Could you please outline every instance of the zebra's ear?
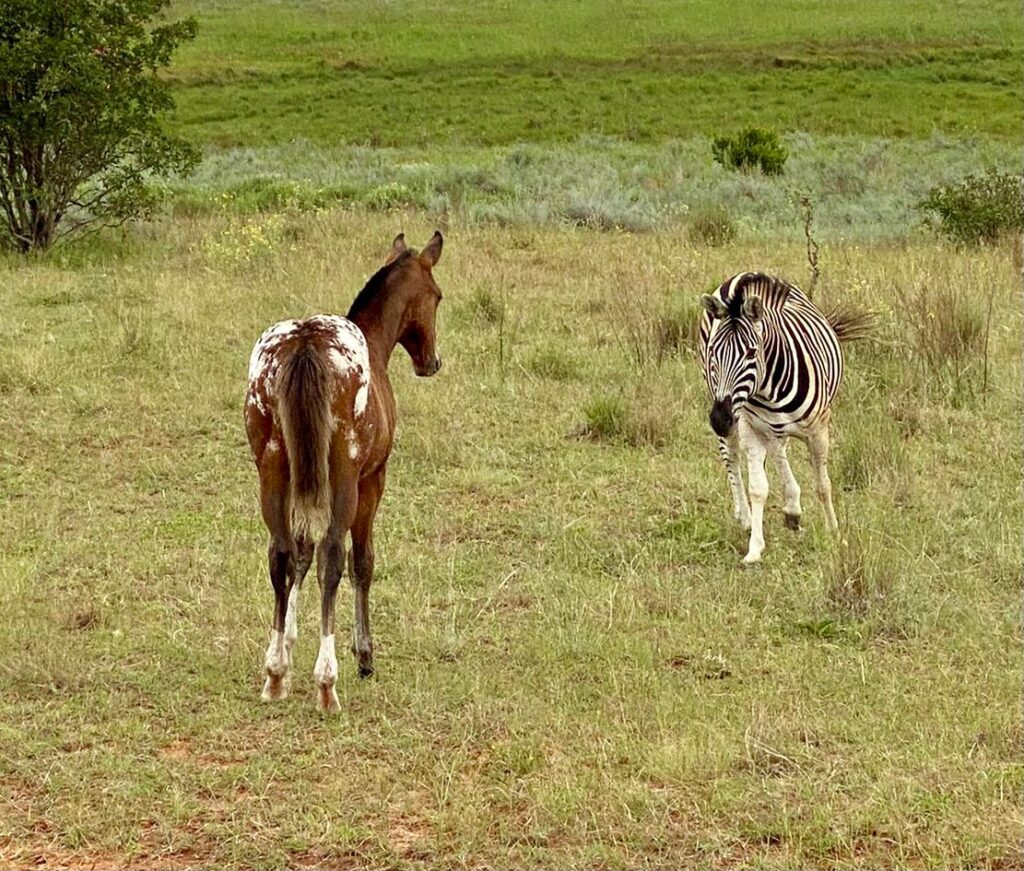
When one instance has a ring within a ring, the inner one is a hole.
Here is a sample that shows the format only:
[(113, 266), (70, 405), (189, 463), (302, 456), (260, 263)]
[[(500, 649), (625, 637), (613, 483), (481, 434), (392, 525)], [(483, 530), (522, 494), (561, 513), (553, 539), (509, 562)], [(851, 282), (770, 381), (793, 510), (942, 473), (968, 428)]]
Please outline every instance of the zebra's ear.
[(703, 294), (701, 297), (701, 303), (712, 319), (723, 319), (727, 317), (728, 313), (728, 309), (724, 302), (718, 297), (710, 294)]
[(742, 315), (753, 322), (760, 321), (763, 316), (763, 302), (759, 297), (751, 296), (746, 296), (743, 301), (742, 308)]

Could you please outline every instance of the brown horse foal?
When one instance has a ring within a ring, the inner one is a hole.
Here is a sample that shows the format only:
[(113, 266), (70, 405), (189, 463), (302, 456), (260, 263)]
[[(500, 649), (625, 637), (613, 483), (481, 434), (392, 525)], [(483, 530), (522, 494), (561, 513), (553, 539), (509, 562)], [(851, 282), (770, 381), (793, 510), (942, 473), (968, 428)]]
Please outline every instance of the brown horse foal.
[(443, 238), (437, 231), (420, 254), (406, 247), (403, 234), (395, 238), (388, 260), (357, 296), (345, 318), (323, 315), (277, 323), (265, 331), (251, 353), (245, 419), (247, 435), (259, 473), (262, 516), (270, 533), (269, 572), (276, 599), (271, 640), (265, 657), (266, 680), (262, 695), (265, 700), (285, 698), (292, 651), (297, 635), (296, 614), (299, 592), (316, 548), (318, 582), (321, 590), (321, 644), (314, 671), (321, 709), (336, 711), (339, 707), (335, 686), (338, 672), (334, 639), (334, 602), (344, 563), (345, 536), (351, 531), (352, 541), (349, 569), (355, 600), (353, 651), (361, 678), (373, 674), (373, 649), (367, 601), (374, 568), (372, 531), (395, 431), (396, 409), (386, 367), (397, 343), (409, 353), (417, 376), (433, 376), (442, 366), (436, 351), (435, 316), (441, 293), (431, 274), (442, 250)]

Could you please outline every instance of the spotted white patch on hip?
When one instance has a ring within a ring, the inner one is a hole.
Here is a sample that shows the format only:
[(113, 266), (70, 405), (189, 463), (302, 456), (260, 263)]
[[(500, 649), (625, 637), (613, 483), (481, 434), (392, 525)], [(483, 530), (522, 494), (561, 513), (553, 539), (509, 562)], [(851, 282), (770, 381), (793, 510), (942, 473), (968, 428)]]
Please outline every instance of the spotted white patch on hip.
[(249, 360), (247, 405), (255, 406), (260, 413), (266, 413), (265, 403), (267, 389), (272, 382), (277, 370), (278, 360), (275, 352), (282, 341), (294, 333), (300, 327), (300, 321), (293, 319), (276, 323), (266, 329), (254, 346)]
[(317, 315), (309, 320), (330, 334), (329, 359), (336, 370), (343, 375), (354, 374), (358, 380), (358, 386), (354, 402), (354, 412), (357, 417), (364, 413), (367, 405), (370, 381), (370, 368), (367, 343), (364, 335), (357, 325), (345, 318), (332, 315)]
[[(327, 341), (328, 359), (335, 371), (346, 379), (354, 376), (358, 382), (352, 410), (357, 418), (365, 412), (368, 400), (370, 381), (370, 367), (367, 343), (364, 335), (357, 325), (345, 318), (334, 315), (316, 315), (304, 322), (316, 328)], [(261, 335), (250, 355), (247, 406), (252, 406), (265, 415), (279, 364), (278, 348), (283, 341), (293, 335), (304, 323), (293, 319), (274, 324)]]

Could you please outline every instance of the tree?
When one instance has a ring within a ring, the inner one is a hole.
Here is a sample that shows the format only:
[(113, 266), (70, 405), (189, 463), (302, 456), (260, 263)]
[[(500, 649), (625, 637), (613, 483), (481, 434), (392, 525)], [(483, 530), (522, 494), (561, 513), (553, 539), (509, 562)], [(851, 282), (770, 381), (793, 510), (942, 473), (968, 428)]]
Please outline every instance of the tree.
[(199, 158), (197, 148), (165, 132), (160, 118), (174, 106), (168, 84), (156, 76), (180, 43), (195, 37), (195, 19), (154, 23), (171, 0), (0, 0), (0, 209), (0, 242), (23, 252), (49, 246), (58, 239), (89, 228), (114, 225), (147, 213), (156, 203), (156, 194), (147, 181), (151, 176), (190, 170)]

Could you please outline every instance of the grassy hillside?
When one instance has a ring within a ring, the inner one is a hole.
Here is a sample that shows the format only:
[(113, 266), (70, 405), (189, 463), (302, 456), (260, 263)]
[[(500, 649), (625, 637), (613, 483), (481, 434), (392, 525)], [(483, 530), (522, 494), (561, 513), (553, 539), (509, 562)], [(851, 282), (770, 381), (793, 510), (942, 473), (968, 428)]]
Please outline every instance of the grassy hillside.
[(169, 76), (176, 83), (180, 109), (176, 126), (198, 140), (223, 145), (275, 144), (299, 137), (324, 145), (347, 143), (398, 146), (492, 145), (522, 141), (565, 142), (590, 132), (643, 142), (710, 134), (752, 124), (824, 134), (923, 137), (934, 132), (1020, 138), (1022, 24), (1018, 4), (1010, 2), (866, 2), (839, 4), (826, 0), (791, 0), (787, 2), (676, 0), (565, 2), (495, 0), (415, 3), (216, 0), (180, 0), (174, 14), (195, 14), (202, 24), (199, 39), (180, 54)]
[[(321, 213), (183, 218), (144, 228), (116, 249), (93, 248), (48, 261), (4, 261), (5, 325), (0, 336), (0, 500), (0, 609), (5, 614), (0, 703), (0, 865), (440, 867), (1020, 867), (1020, 847), (1020, 450), (1021, 311), (1009, 249), (960, 252), (940, 245), (830, 247), (821, 296), (866, 303), (880, 312), (879, 342), (853, 349), (837, 415), (833, 471), (845, 548), (826, 537), (810, 486), (805, 486), (806, 531), (797, 537), (783, 529), (774, 476), (764, 565), (741, 571), (744, 536), (735, 528), (690, 339), (698, 293), (746, 263), (802, 279), (802, 246), (746, 242), (711, 250), (658, 231), (640, 236), (569, 229), (452, 229), (440, 267), (442, 373), (418, 382), (400, 352), (392, 365), (400, 409), (399, 437), (378, 527), (379, 581), (372, 593), (379, 676), (362, 683), (343, 659), (338, 718), (314, 714), (315, 594), (304, 598), (293, 697), (271, 707), (257, 701), (271, 601), (254, 475), (243, 438), (241, 406), (248, 349), (265, 324), (287, 315), (343, 310), (399, 228), (422, 241), (432, 227), (409, 214)], [(794, 446), (796, 475), (809, 485), (805, 451)], [(338, 619), (346, 626), (351, 596), (341, 592)], [(993, 300), (984, 390), (987, 300)]]

